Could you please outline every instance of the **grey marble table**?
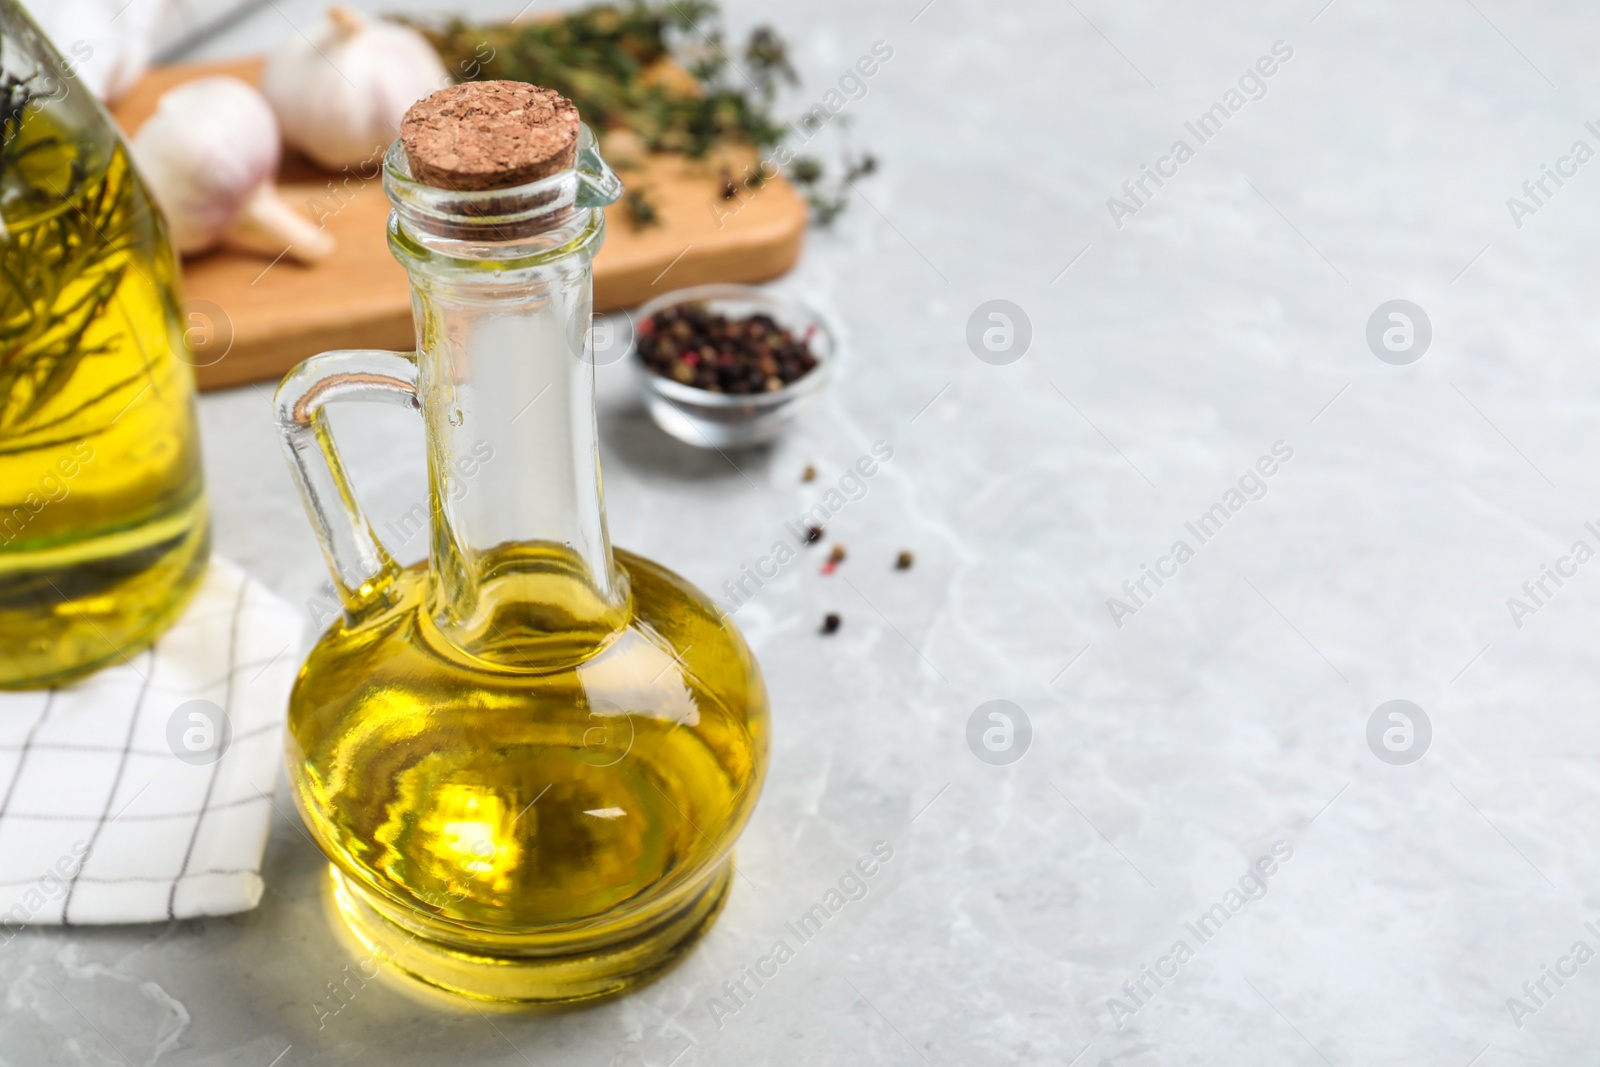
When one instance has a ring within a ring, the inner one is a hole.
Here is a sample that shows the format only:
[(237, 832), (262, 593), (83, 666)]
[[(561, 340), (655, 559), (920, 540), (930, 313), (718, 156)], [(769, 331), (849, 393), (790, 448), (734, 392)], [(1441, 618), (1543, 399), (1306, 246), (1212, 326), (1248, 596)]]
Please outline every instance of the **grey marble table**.
[[(878, 440), (894, 457), (828, 525), (850, 558), (829, 578), (806, 556), (738, 611), (766, 672), (776, 712), (771, 778), (739, 851), (742, 878), (720, 923), (679, 968), (626, 1000), (542, 1016), (486, 1014), (418, 998), (382, 977), (338, 1003), (327, 989), (361, 963), (333, 936), (320, 899), (324, 862), (288, 818), (274, 822), (260, 908), (232, 918), (145, 927), (32, 931), (0, 948), (0, 1063), (21, 1064), (953, 1064), (1579, 1065), (1600, 1055), (1600, 657), (1600, 564), (1587, 561), (1600, 517), (1600, 419), (1599, 214), (1600, 18), (1579, 3), (1470, 0), (1165, 3), (822, 0), (773, 8), (731, 3), (735, 30), (768, 18), (791, 37), (805, 82), (789, 104), (809, 107), (881, 40), (894, 55), (844, 107), (850, 139), (884, 163), (782, 286), (825, 306), (847, 328), (851, 359), (828, 402), (775, 448), (726, 456), (679, 447), (652, 428), (619, 366), (600, 370), (602, 447), (613, 536), (718, 593)], [(278, 453), (262, 386), (207, 396), (201, 405), (219, 549), (296, 603), (317, 595), (323, 567)], [(403, 413), (353, 411), (337, 428), (379, 522), (422, 499), (420, 427)], [(893, 858), (760, 985), (745, 974), (880, 841)], [(257, 50), (308, 22), (318, 4), (277, 0), (204, 46), (207, 56)], [(973, 713), (995, 699), (1022, 709), (1008, 752), (968, 743)], [(984, 304), (1010, 301), (1010, 335)], [(816, 633), (825, 612), (844, 619), (835, 637)]]

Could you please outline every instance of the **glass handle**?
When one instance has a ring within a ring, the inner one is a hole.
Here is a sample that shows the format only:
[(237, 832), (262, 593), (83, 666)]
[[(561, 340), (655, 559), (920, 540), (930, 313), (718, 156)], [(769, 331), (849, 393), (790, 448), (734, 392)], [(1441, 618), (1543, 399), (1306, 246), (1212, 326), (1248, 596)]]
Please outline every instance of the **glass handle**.
[(345, 350), (322, 353), (304, 361), (286, 375), (275, 394), (277, 424), (299, 489), (345, 610), (354, 617), (383, 601), (400, 570), (377, 537), (354, 494), (328, 426), (323, 407), (334, 401), (394, 402), (419, 411), (416, 354), (374, 350)]

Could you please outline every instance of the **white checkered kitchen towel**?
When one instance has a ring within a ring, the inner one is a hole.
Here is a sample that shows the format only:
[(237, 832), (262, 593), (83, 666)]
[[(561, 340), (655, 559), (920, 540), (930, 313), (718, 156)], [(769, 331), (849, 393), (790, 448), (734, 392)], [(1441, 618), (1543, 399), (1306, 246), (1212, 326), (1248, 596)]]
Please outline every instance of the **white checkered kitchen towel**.
[(300, 659), (304, 622), (293, 608), (229, 562), (214, 559), (189, 609), (147, 650), (63, 689), (0, 693), (0, 943), (23, 925), (135, 923), (238, 912), (255, 907), (263, 891), (259, 870), (272, 810), (288, 694)]

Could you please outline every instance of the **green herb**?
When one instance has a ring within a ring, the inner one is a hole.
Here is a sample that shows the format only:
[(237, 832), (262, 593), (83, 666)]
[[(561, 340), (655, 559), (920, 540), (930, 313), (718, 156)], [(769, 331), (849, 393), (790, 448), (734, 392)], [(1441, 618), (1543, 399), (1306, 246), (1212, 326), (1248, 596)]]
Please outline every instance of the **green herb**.
[(84, 359), (108, 353), (115, 347), (114, 339), (91, 345), (84, 339), (112, 303), (126, 271), (120, 248), (103, 235), (126, 231), (133, 206), (131, 178), (125, 165), (89, 179), (80, 147), (37, 111), (32, 79), (0, 75), (0, 216), (0, 443), (0, 455), (45, 446), (51, 434), (93, 402), (131, 383), (119, 381), (68, 413), (40, 422), (36, 418), (49, 402), (64, 392)]
[(21, 135), (24, 123), (30, 111), (36, 109), (36, 95), (32, 84), (37, 76), (21, 77), (0, 70), (0, 205), (28, 195), (30, 184), (20, 170), (23, 159), (33, 152), (52, 147), (52, 139), (39, 138), (24, 140)]
[(792, 86), (799, 85), (799, 77), (788, 60), (787, 47), (770, 27), (761, 26), (754, 29), (744, 51), (744, 59), (750, 75), (766, 99), (770, 100), (774, 93), (777, 79), (781, 79)]
[(638, 186), (629, 189), (623, 199), (623, 207), (635, 232), (648, 227), (661, 225), (659, 214), (653, 202), (649, 200), (647, 190)]
[(855, 181), (875, 173), (878, 164), (876, 158), (869, 153), (857, 158), (845, 155), (843, 176), (833, 181), (825, 181), (821, 166), (809, 158), (798, 158), (792, 163), (791, 176), (795, 183), (803, 188), (820, 224), (829, 225), (847, 206)]
[(23, 79), (6, 72), (0, 72), (0, 175), (6, 170), (32, 97), (29, 87), (29, 79)]
[(796, 157), (791, 164), (791, 177), (798, 183), (808, 185), (814, 184), (821, 178), (823, 171), (821, 164), (813, 158), (807, 157)]
[[(670, 0), (662, 5), (633, 0), (625, 4), (605, 4), (522, 25), (479, 25), (457, 18), (441, 24), (413, 23), (430, 39), (446, 65), (474, 80), (505, 79), (526, 81), (552, 88), (572, 100), (591, 127), (633, 130), (650, 150), (703, 158), (720, 143), (746, 144), (762, 151), (777, 146), (789, 129), (772, 114), (779, 83), (798, 84), (785, 44), (770, 27), (757, 27), (741, 51), (742, 65), (735, 66), (724, 43), (717, 4), (708, 0)], [(821, 165), (808, 161), (808, 179), (795, 172), (821, 222), (830, 222), (845, 206), (844, 190), (821, 186)], [(868, 173), (847, 164), (846, 183)], [(652, 212), (645, 223), (632, 216), (636, 226), (658, 222)], [(748, 188), (760, 187), (754, 175), (744, 180)]]

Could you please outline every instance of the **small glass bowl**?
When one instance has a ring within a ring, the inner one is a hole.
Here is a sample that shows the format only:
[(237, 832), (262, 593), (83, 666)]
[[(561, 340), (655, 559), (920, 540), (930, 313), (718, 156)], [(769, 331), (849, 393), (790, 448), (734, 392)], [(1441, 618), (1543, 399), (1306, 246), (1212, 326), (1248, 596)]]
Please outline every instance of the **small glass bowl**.
[[(702, 448), (744, 447), (772, 441), (821, 395), (832, 376), (840, 352), (836, 337), (820, 313), (795, 299), (750, 286), (715, 284), (677, 290), (651, 300), (635, 314), (635, 339), (628, 357), (650, 414), (660, 429), (681, 441)], [(647, 368), (638, 349), (637, 329), (657, 313), (671, 306), (699, 303), (711, 311), (732, 318), (764, 313), (799, 337), (806, 339), (818, 363), (808, 374), (773, 392), (742, 395), (715, 393), (657, 375)]]

